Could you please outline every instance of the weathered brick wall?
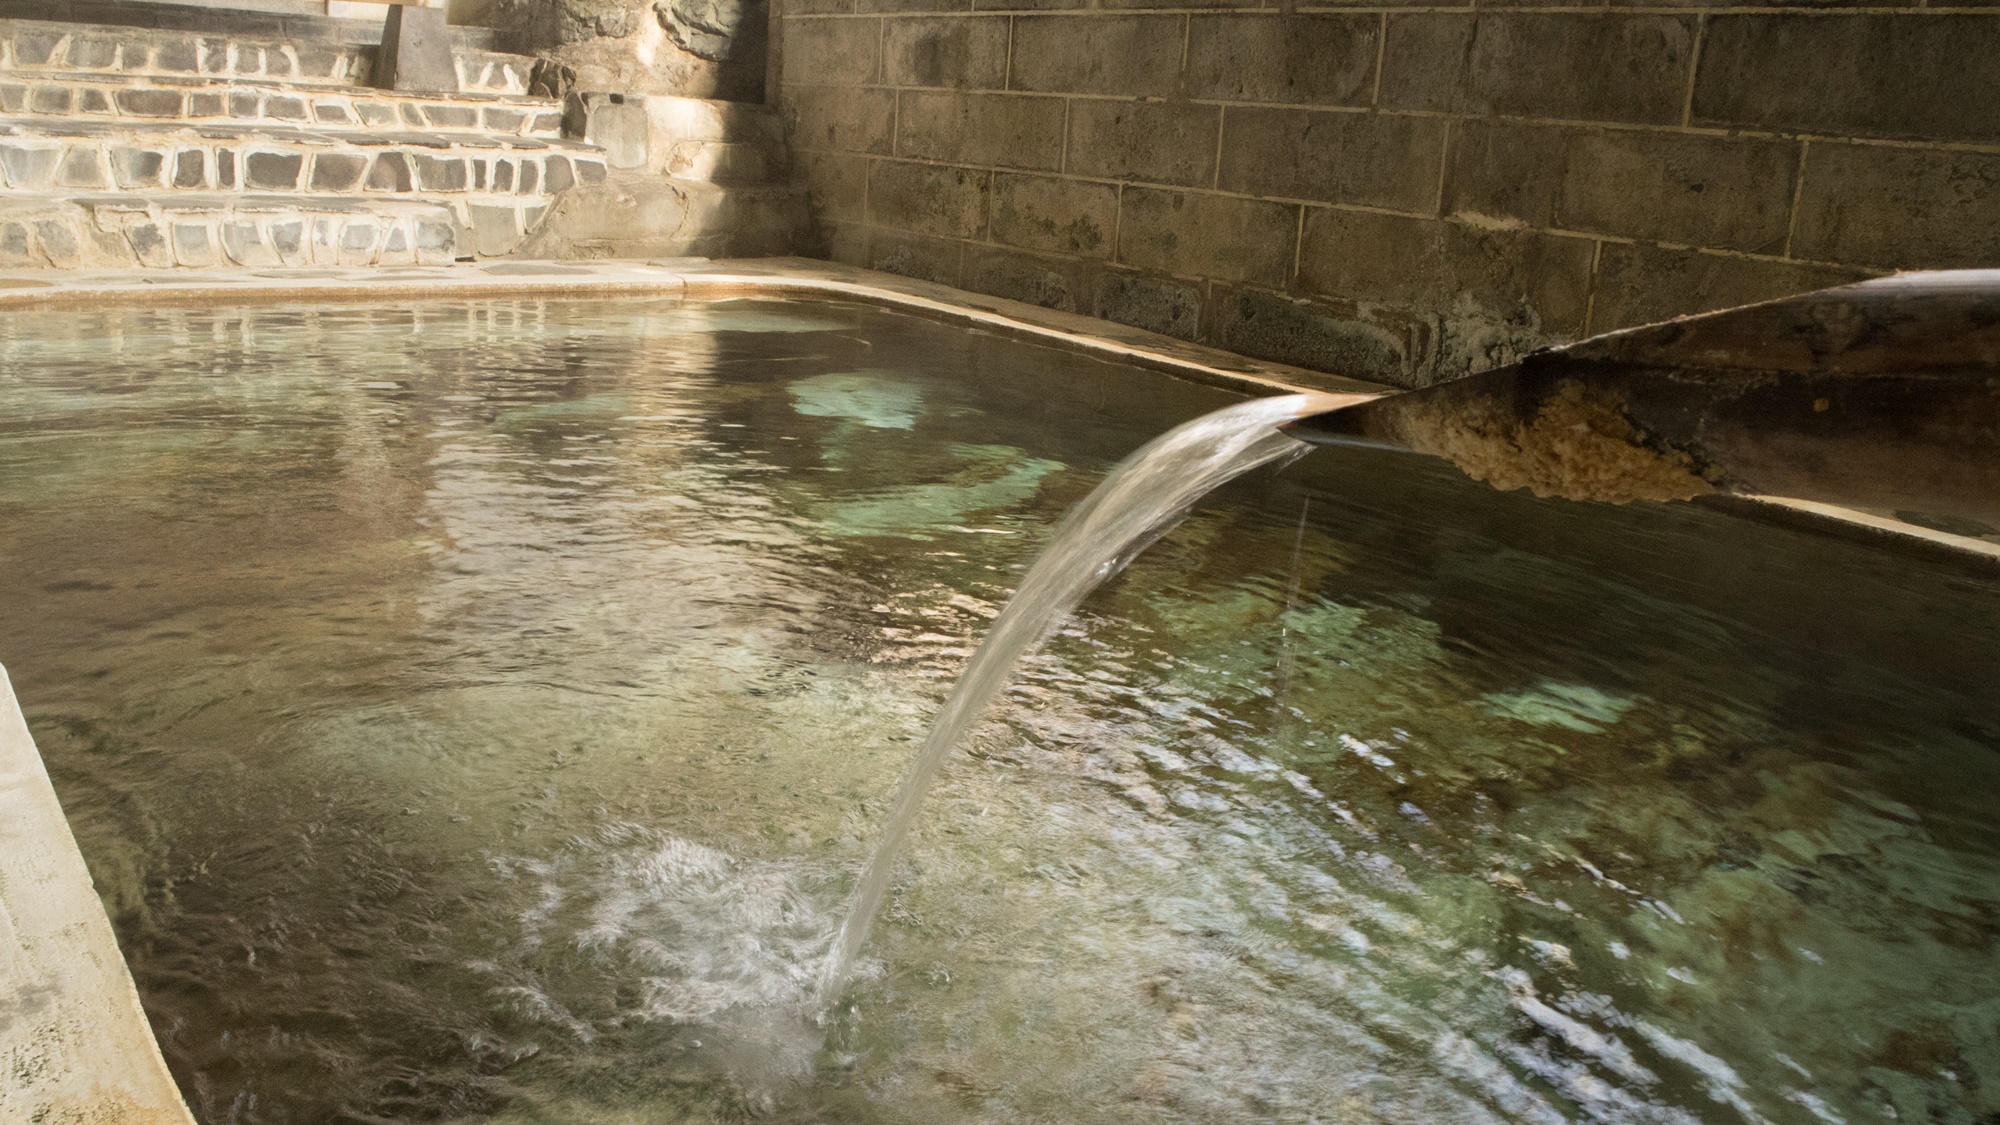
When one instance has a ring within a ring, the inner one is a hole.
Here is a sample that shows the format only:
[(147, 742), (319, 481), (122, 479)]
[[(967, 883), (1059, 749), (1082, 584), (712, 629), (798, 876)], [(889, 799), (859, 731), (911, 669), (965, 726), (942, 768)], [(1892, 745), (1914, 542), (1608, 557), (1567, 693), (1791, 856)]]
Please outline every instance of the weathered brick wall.
[(1146, 0), (912, 0), (778, 0), (780, 90), (825, 257), (1100, 316), (1256, 355), (1412, 385), (1504, 362), (1536, 344), (1837, 283), (1897, 268), (2000, 265), (2000, 8), (1720, 7), (1431, 6), (1254, 7), (1254, 0), (1180, 0), (1181, 8), (1142, 8)]

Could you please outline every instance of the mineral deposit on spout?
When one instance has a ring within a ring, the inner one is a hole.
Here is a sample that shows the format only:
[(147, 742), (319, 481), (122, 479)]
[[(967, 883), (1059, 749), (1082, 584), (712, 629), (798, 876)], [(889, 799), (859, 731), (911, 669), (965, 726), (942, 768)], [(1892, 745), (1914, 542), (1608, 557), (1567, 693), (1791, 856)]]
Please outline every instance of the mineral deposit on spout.
[(1411, 401), (1398, 419), (1401, 438), (1416, 451), (1447, 457), (1469, 476), (1504, 490), (1527, 488), (1537, 496), (1620, 503), (1636, 500), (1685, 500), (1715, 491), (1683, 451), (1655, 451), (1626, 416), (1622, 394), (1568, 379), (1540, 407), (1532, 421), (1524, 423), (1507, 402), (1489, 396), (1462, 401)]

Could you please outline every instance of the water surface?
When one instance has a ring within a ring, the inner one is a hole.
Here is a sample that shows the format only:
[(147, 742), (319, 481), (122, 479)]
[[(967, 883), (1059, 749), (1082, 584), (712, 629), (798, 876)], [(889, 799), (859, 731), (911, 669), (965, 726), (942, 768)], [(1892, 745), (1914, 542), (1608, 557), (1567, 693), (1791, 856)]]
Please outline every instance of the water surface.
[(1493, 492), (1425, 459), (1332, 448), (1231, 485), (1088, 602), (945, 769), (826, 1042), (795, 1089), (771, 1081), (772, 1060), (802, 1049), (791, 1009), (808, 991), (897, 780), (957, 672), (1057, 520), (1123, 454), (1230, 397), (1158, 375), (870, 308), (818, 303), (518, 300), (385, 308), (45, 312), (0, 323), (0, 648), (125, 947), (168, 1060), (203, 1122), (1071, 1122), (1990, 1122), (2000, 1110), (2000, 827), (2000, 585), (1981, 577), (1683, 505), (1588, 506)]

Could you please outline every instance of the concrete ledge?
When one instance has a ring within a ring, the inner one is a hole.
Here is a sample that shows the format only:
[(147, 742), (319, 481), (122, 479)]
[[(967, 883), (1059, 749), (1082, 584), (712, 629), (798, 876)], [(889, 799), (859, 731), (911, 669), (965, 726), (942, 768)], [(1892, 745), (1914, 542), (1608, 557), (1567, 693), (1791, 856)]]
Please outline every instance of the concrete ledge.
[(112, 930), (5, 674), (0, 668), (0, 986), (0, 1121), (93, 1125), (194, 1125), (157, 1047)]

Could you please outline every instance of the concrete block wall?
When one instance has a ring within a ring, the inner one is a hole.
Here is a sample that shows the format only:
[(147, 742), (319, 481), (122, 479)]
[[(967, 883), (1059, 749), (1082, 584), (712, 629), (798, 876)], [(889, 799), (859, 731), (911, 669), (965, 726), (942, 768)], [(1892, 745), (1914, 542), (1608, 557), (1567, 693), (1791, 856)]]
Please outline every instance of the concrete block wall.
[(1925, 7), (1922, 2), (1792, 6), (1677, 0), (1666, 4), (1306, 3), (1295, 0), (779, 0), (776, 74), (824, 257), (1102, 317), (1273, 359), (1411, 386), (1506, 362), (1539, 344), (1909, 268), (2000, 265), (2000, 6)]

